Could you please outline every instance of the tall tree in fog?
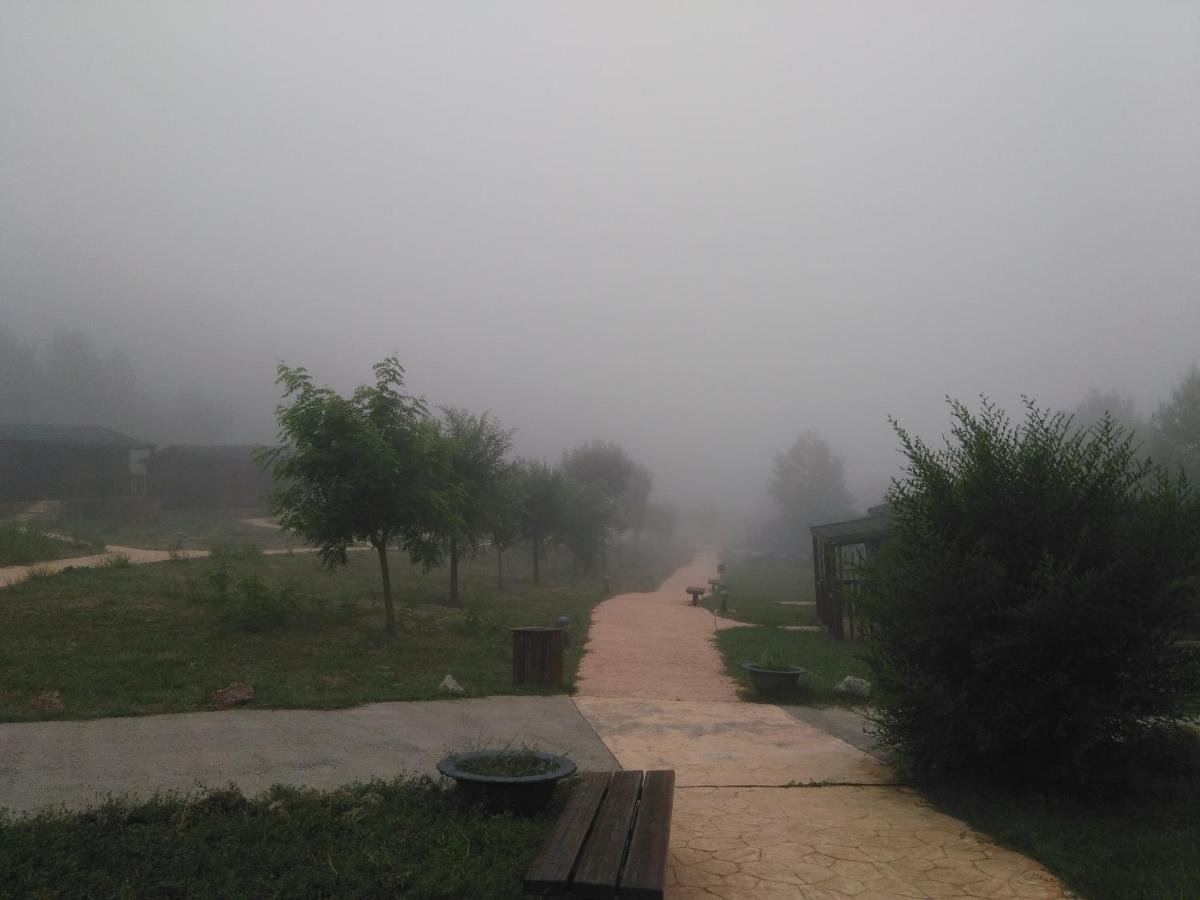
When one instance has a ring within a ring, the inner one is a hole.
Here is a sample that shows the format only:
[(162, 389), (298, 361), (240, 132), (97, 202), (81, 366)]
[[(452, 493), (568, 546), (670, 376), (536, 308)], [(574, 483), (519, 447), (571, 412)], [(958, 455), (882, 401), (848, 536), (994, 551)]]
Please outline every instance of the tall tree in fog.
[(497, 495), (506, 467), (505, 458), (512, 445), (512, 430), (505, 429), (487, 414), (478, 415), (454, 408), (445, 408), (442, 434), (449, 466), (448, 473), (453, 489), (455, 514), (445, 535), (449, 552), (450, 574), (450, 602), (459, 603), (459, 560), (463, 549), (474, 550), (488, 531), (498, 499)]
[(834, 454), (827, 442), (814, 431), (806, 430), (799, 435), (791, 447), (776, 454), (768, 489), (780, 512), (782, 524), (797, 547), (802, 551), (808, 546), (808, 530), (811, 526), (845, 517), (852, 512), (853, 502), (844, 484), (844, 460)]
[(531, 543), (534, 582), (540, 582), (540, 565), (543, 558), (546, 541), (557, 531), (560, 525), (563, 502), (564, 478), (561, 473), (538, 461), (521, 461), (518, 465), (522, 486), (521, 528), (523, 536)]
[(1138, 416), (1132, 398), (1123, 396), (1117, 390), (1101, 391), (1092, 386), (1072, 414), (1072, 425), (1082, 429), (1090, 428), (1101, 424), (1106, 415), (1116, 423), (1132, 432), (1144, 429), (1144, 424)]
[(598, 486), (612, 504), (613, 525), (619, 531), (632, 530), (639, 531), (644, 524), (646, 506), (653, 484), (653, 477), (649, 470), (635, 462), (618, 443), (596, 439), (564, 453), (562, 468), (565, 475), (577, 481)]
[(343, 397), (328, 388), (315, 386), (307, 370), (279, 364), (277, 380), (288, 402), (278, 408), (279, 447), (259, 452), (258, 459), (271, 467), (278, 487), (271, 494), (271, 507), (283, 527), (316, 545), (321, 562), (328, 568), (346, 565), (349, 545), (367, 540), (377, 553), (381, 573), (387, 634), (396, 634), (387, 549), (395, 542), (408, 551), (410, 558), (427, 569), (441, 561), (442, 543), (438, 538), (457, 526), (457, 490), (450, 476), (445, 443), (421, 400), (402, 393), (403, 369), (394, 355), (373, 366), (376, 384), (359, 386), (351, 397)]
[(1191, 370), (1172, 391), (1170, 399), (1162, 403), (1153, 415), (1153, 432), (1152, 443), (1155, 461), (1171, 468), (1181, 468), (1194, 484), (1200, 484), (1200, 367), (1194, 366)]
[(509, 547), (521, 538), (523, 517), (526, 501), (526, 483), (522, 469), (515, 464), (505, 467), (490, 494), (483, 519), (485, 532), (492, 542), (497, 557), (497, 590), (504, 591), (504, 554)]
[(614, 503), (598, 482), (589, 482), (567, 477), (563, 479), (560, 496), (561, 504), (559, 535), (584, 575), (595, 573), (604, 554), (606, 541), (614, 520)]

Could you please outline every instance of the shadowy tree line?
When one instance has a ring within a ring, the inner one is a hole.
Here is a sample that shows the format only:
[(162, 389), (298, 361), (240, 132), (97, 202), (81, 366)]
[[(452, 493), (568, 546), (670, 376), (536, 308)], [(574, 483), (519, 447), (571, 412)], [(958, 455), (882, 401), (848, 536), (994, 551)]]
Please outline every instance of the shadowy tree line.
[(278, 408), (279, 446), (259, 452), (260, 463), (270, 467), (277, 481), (270, 503), (282, 526), (314, 544), (327, 568), (346, 564), (350, 546), (366, 541), (375, 550), (380, 566), (387, 633), (396, 633), (387, 551), (396, 546), (425, 569), (448, 563), (450, 602), (459, 603), (459, 562), (489, 542), (496, 552), (498, 583), (503, 590), (505, 552), (519, 542), (529, 542), (535, 580), (540, 580), (546, 548), (553, 541), (566, 547), (582, 574), (593, 574), (603, 567), (606, 548), (613, 537), (631, 531), (636, 544), (645, 528), (666, 540), (675, 526), (671, 509), (648, 503), (654, 479), (649, 471), (631, 459), (618, 444), (597, 440), (567, 452), (556, 468), (535, 460), (509, 460), (513, 433), (492, 416), (449, 407), (434, 416), (423, 401), (404, 392), (404, 370), (394, 355), (373, 366), (375, 383), (359, 386), (349, 398), (316, 384), (306, 369), (279, 365), (277, 382), (283, 389), (285, 402)]

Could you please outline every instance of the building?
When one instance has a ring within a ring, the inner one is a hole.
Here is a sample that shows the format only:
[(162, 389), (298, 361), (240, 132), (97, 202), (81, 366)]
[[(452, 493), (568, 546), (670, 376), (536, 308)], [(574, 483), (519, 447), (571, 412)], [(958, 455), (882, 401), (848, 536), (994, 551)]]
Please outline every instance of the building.
[(252, 455), (255, 448), (250, 445), (172, 445), (154, 453), (145, 460), (147, 492), (149, 496), (159, 499), (163, 508), (249, 509), (266, 507), (273, 477), (255, 462)]
[(144, 491), (144, 476), (140, 474), (141, 460), (155, 446), (100, 426), (73, 426), (0, 423), (0, 502), (103, 498), (140, 496)]
[(811, 527), (814, 588), (818, 620), (838, 639), (855, 636), (856, 628), (855, 600), (862, 583), (862, 567), (877, 562), (879, 549), (891, 536), (893, 529), (890, 506), (883, 504), (869, 509), (866, 517)]

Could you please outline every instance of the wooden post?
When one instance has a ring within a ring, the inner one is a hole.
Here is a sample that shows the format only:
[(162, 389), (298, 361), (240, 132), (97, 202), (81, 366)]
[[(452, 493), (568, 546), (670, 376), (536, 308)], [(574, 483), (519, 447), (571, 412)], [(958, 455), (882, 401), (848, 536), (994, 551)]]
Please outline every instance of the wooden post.
[(551, 687), (561, 687), (563, 683), (563, 659), (564, 633), (562, 629), (542, 627), (513, 628), (513, 684), (518, 685), (531, 685)]

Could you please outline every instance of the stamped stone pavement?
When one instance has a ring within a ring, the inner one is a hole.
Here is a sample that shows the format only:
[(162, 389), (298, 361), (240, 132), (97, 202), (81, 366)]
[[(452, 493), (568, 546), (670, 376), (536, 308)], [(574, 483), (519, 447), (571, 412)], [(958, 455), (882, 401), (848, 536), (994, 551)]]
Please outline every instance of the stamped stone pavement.
[(677, 779), (668, 874), (668, 899), (789, 897), (813, 900), (908, 898), (1070, 897), (1038, 863), (990, 842), (959, 821), (928, 808), (917, 792), (897, 784), (891, 771), (872, 756), (774, 706), (738, 702), (733, 683), (725, 677), (712, 637), (719, 627), (732, 627), (702, 608), (691, 606), (684, 589), (715, 576), (716, 556), (704, 552), (651, 593), (622, 595), (601, 603), (595, 611), (575, 704), (624, 768), (673, 768)]

